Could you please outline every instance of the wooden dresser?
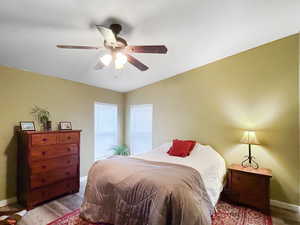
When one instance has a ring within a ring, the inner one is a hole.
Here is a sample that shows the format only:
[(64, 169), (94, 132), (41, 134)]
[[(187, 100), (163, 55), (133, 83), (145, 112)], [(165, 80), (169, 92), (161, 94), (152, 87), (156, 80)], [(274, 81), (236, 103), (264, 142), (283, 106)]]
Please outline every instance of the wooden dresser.
[(31, 209), (35, 206), (43, 202), (65, 194), (74, 193), (79, 192), (79, 176), (80, 154), (80, 130), (72, 130), (68, 131), (48, 131), (44, 132), (28, 131), (18, 132), (18, 184), (17, 189), (19, 202), (24, 205), (27, 209)]
[(267, 214), (271, 213), (270, 212), (270, 186), (270, 179), (272, 176), (272, 171), (268, 169), (262, 168), (257, 169), (249, 168), (244, 168), (243, 166), (236, 164), (232, 164), (228, 169), (227, 185), (224, 191), (226, 196), (226, 199), (235, 203), (244, 205), (252, 207), (261, 211)]

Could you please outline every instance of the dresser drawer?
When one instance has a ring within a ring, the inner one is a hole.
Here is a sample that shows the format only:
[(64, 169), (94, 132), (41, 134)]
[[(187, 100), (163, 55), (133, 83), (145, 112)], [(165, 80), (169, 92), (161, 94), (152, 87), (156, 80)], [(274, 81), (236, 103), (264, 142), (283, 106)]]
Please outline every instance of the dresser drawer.
[(30, 183), (31, 189), (32, 189), (48, 185), (59, 181), (77, 176), (77, 166), (71, 166), (73, 167), (58, 169), (54, 170), (46, 172), (46, 173), (35, 174), (31, 176)]
[(37, 161), (46, 160), (54, 158), (58, 158), (64, 156), (75, 154), (78, 154), (78, 145), (76, 144), (71, 144), (67, 145), (60, 145), (46, 146), (34, 147), (30, 149), (30, 154), (29, 152), (30, 160), (33, 161)]
[(53, 159), (41, 161), (36, 162), (31, 164), (31, 172), (32, 174), (36, 174), (45, 172), (60, 168), (68, 167), (73, 166), (78, 164), (78, 156), (76, 155), (71, 155), (73, 156), (68, 156), (60, 158)]
[(34, 205), (56, 197), (60, 196), (67, 193), (71, 193), (77, 191), (78, 187), (76, 179), (68, 179), (70, 180), (65, 180), (65, 181), (50, 185), (46, 187), (37, 189), (30, 193), (28, 197), (31, 204)]
[(79, 143), (80, 139), (80, 134), (77, 132), (68, 132), (64, 133), (59, 133), (58, 136), (58, 143), (63, 144), (75, 143)]
[(32, 146), (51, 145), (56, 144), (57, 142), (57, 138), (56, 134), (33, 134), (31, 137), (31, 142)]

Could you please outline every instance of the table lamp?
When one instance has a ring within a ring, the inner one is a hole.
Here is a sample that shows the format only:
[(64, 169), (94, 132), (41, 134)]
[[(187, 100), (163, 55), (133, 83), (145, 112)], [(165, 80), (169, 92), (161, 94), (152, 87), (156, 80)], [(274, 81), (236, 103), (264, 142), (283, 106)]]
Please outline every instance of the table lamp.
[(241, 165), (244, 167), (251, 167), (256, 169), (260, 167), (259, 166), (258, 163), (254, 161), (254, 158), (256, 158), (251, 155), (251, 144), (258, 145), (260, 144), (256, 137), (255, 131), (245, 131), (243, 136), (240, 142), (244, 144), (248, 144), (249, 146), (249, 155), (245, 157), (247, 157), (248, 158), (243, 161), (242, 161)]

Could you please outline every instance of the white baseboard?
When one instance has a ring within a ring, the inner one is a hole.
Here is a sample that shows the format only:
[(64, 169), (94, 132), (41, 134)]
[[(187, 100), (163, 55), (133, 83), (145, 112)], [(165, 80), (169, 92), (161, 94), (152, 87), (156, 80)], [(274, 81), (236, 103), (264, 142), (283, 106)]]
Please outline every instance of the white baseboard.
[(87, 176), (84, 176), (80, 177), (80, 182), (88, 181), (87, 180)]
[(0, 207), (6, 206), (10, 204), (16, 203), (17, 201), (17, 197), (12, 197), (12, 198), (1, 200), (0, 201)]
[(283, 202), (276, 200), (270, 200), (270, 203), (271, 205), (276, 207), (285, 209), (299, 213), (300, 213), (300, 207), (299, 205), (291, 204), (284, 202)]

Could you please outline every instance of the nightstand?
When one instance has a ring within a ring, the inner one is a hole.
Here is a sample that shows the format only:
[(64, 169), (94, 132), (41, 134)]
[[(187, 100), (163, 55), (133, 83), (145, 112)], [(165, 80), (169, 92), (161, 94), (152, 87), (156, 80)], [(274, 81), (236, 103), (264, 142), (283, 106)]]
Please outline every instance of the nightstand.
[(227, 185), (224, 191), (225, 195), (225, 199), (237, 204), (240, 204), (254, 208), (268, 214), (270, 213), (270, 191), (269, 193), (270, 185), (270, 179), (272, 176), (272, 171), (268, 169), (262, 168), (255, 169), (247, 167), (247, 168), (237, 164), (233, 164), (228, 168)]

